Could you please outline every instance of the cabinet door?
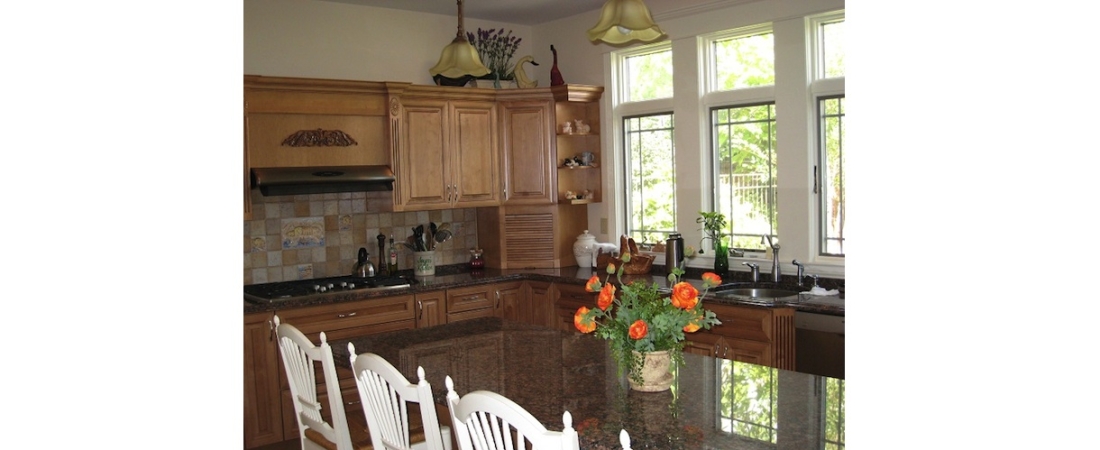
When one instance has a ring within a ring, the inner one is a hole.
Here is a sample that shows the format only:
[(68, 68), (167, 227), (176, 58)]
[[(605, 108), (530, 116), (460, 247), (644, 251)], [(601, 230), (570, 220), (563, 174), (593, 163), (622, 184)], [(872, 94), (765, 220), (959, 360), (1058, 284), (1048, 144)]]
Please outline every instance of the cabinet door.
[(420, 293), (415, 295), (416, 306), (417, 310), (416, 327), (423, 328), (442, 324), (446, 322), (445, 303), (446, 295), (446, 291), (441, 290), (436, 292)]
[(534, 323), (534, 311), (531, 303), (526, 294), (523, 281), (498, 285), (495, 294), (500, 297), (501, 311), (501, 317), (511, 320), (527, 323)]
[(552, 145), (553, 129), (553, 107), (551, 101), (517, 101), (502, 103), (503, 169), (505, 181), (505, 193), (501, 203), (506, 205), (529, 204), (550, 204), (555, 202), (555, 183), (554, 174), (556, 170), (555, 157)]
[(499, 204), (499, 180), (496, 117), (496, 105), (492, 102), (455, 102), (451, 104), (452, 131), (453, 135), (450, 147), (450, 182), (448, 187), (451, 191), (451, 200), (456, 207), (495, 206)]
[(418, 208), (430, 209), (450, 206), (450, 195), (447, 139), (450, 135), (450, 128), (447, 102), (436, 100), (410, 99), (404, 102), (403, 109), (401, 140), (396, 157), (395, 165), (398, 172), (395, 199), (399, 206), (414, 209)]
[(553, 300), (551, 296), (551, 283), (540, 281), (528, 281), (526, 284), (526, 292), (527, 302), (530, 306), (530, 323), (552, 328), (554, 325), (554, 317)]
[(552, 292), (551, 296), (555, 299), (554, 303), (555, 307), (556, 328), (565, 331), (577, 331), (574, 325), (573, 319), (577, 309), (582, 306), (594, 308), (596, 304), (596, 293), (592, 293), (586, 292), (584, 286), (559, 283), (552, 284)]
[(446, 310), (448, 323), (482, 317), (493, 317), (498, 315), (498, 300), (492, 285), (481, 285), (447, 290)]
[(244, 321), (244, 448), (253, 448), (283, 440), (283, 431), (279, 381), (279, 375), (282, 370), (271, 322), (272, 313), (245, 314)]

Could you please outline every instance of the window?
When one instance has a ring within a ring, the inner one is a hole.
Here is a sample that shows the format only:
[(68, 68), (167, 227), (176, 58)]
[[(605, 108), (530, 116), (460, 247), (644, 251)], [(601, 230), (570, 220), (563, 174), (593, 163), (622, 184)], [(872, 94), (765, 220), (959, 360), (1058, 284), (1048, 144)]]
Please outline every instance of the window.
[(815, 182), (814, 191), (818, 196), (818, 254), (825, 256), (844, 256), (846, 219), (845, 166), (844, 137), (845, 133), (844, 80), (845, 71), (844, 20), (843, 13), (831, 13), (811, 18), (814, 31), (815, 79), (812, 84), (811, 89), (816, 99), (817, 135), (817, 160), (815, 164)]
[(627, 167), (625, 184), (627, 188), (626, 214), (628, 219), (628, 234), (638, 242), (662, 242), (668, 234), (676, 229), (675, 156), (673, 141), (673, 115), (669, 113), (624, 118), (623, 122), (625, 158)]
[(820, 121), (820, 160), (818, 165), (820, 172), (820, 188), (819, 192), (821, 216), (821, 246), (823, 255), (844, 256), (845, 202), (844, 153), (843, 149), (844, 133), (844, 96), (819, 99), (818, 105)]
[(624, 102), (634, 102), (666, 98), (670, 98), (673, 94), (672, 51), (667, 45), (659, 46), (657, 51), (652, 50), (638, 54), (626, 56), (623, 61), (623, 77), (626, 82), (626, 89), (624, 95)]
[(712, 109), (714, 172), (715, 199), (716, 210), (726, 215), (731, 231), (730, 248), (765, 249), (764, 236), (777, 236), (776, 192), (777, 184), (775, 154), (775, 104), (719, 108)]
[(760, 86), (775, 85), (774, 56), (774, 36), (768, 28), (758, 28), (730, 37), (717, 37), (709, 43), (712, 57), (714, 78), (711, 90), (718, 91)]

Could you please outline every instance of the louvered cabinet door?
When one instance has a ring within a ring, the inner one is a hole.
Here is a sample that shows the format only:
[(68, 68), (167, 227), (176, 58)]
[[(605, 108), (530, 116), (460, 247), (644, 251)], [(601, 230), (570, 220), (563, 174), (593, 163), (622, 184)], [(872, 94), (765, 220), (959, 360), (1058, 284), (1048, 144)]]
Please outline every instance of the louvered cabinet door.
[(483, 248), (487, 267), (506, 269), (557, 268), (577, 265), (576, 259), (573, 254), (573, 245), (578, 237), (587, 227), (587, 205), (547, 205), (543, 206), (513, 206), (477, 209), (477, 225), (478, 245)]

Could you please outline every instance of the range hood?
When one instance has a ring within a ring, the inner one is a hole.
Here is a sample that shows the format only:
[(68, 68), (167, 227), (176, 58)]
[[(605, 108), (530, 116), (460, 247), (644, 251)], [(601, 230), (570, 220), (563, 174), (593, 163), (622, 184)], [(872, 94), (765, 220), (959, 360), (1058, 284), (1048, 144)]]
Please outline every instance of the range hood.
[(253, 187), (258, 187), (264, 196), (371, 191), (393, 191), (395, 178), (392, 169), (384, 165), (366, 165), (362, 166), (330, 166), (251, 168), (251, 182)]

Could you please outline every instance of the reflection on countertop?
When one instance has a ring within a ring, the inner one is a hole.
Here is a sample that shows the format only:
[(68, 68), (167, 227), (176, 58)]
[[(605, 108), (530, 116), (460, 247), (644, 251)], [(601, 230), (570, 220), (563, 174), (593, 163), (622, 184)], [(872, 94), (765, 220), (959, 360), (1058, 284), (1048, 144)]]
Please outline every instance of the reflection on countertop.
[[(570, 411), (583, 449), (619, 449), (618, 430), (626, 428), (632, 439), (632, 448), (675, 449), (751, 448), (800, 449), (823, 448), (827, 443), (843, 445), (844, 380), (782, 370), (759, 365), (685, 353), (684, 364), (675, 373), (673, 390), (655, 393), (630, 391), (605, 342), (590, 335), (560, 331), (494, 318), (482, 318), (415, 330), (407, 330), (333, 341), (332, 346), (337, 366), (347, 367), (349, 358), (347, 342), (353, 343), (357, 353), (374, 352), (394, 364), (407, 377), (414, 379), (417, 367), (423, 367), (438, 404), (443, 404), (445, 375), (452, 377), (459, 396), (480, 388), (497, 392), (519, 403), (551, 430), (561, 430), (563, 411)], [(450, 423), (447, 415), (440, 415), (441, 422)]]

